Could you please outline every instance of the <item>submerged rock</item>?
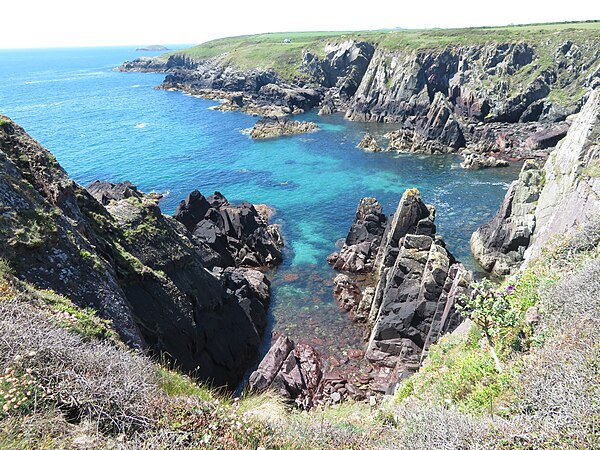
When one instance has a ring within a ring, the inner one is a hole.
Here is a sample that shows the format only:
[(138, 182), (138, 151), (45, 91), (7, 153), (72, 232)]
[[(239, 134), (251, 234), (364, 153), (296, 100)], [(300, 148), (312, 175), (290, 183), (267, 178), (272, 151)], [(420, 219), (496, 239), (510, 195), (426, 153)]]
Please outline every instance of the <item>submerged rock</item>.
[(315, 131), (318, 129), (317, 125), (312, 122), (303, 122), (292, 120), (286, 117), (282, 118), (276, 117), (266, 117), (259, 120), (252, 128), (249, 135), (254, 139), (267, 139), (282, 136), (300, 134)]

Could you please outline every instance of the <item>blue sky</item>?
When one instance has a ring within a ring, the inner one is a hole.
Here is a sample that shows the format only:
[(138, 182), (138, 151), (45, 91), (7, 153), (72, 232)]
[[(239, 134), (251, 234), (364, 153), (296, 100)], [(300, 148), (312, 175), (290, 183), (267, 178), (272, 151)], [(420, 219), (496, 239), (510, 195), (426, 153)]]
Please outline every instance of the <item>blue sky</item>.
[(0, 29), (0, 48), (97, 46), (106, 45), (192, 44), (226, 36), (281, 31), (320, 30), (356, 30), (400, 27), (405, 28), (456, 27), (573, 20), (600, 19), (600, 2), (593, 0), (572, 0), (568, 2), (513, 0), (496, 1), (472, 0), (395, 0), (373, 1), (283, 0), (248, 1), (204, 0), (153, 1), (125, 0), (18, 0), (5, 8)]

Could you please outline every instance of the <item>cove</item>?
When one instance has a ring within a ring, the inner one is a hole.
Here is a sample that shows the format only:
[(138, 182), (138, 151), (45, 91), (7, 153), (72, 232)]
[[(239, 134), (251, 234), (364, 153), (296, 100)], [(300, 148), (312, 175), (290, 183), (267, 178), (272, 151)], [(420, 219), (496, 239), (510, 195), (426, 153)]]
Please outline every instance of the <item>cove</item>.
[(313, 345), (326, 357), (341, 354), (349, 349), (363, 347), (361, 332), (335, 304), (332, 297), (332, 280), (335, 274), (326, 263), (325, 257), (334, 250), (336, 241), (346, 235), (359, 200), (366, 196), (377, 197), (387, 214), (392, 214), (405, 188), (420, 188), (424, 201), (436, 206), (438, 232), (443, 235), (451, 252), (470, 268), (476, 268), (469, 254), (468, 241), (473, 230), (493, 214), (500, 204), (509, 183), (516, 177), (519, 167), (470, 172), (458, 168), (459, 158), (453, 155), (427, 156), (408, 154), (368, 153), (355, 147), (366, 131), (380, 137), (394, 125), (348, 122), (340, 115), (324, 116), (308, 113), (297, 119), (317, 121), (319, 132), (264, 141), (252, 141), (244, 131), (258, 119), (239, 112), (221, 112), (210, 109), (218, 103), (177, 93), (152, 89), (163, 80), (163, 75), (113, 72), (112, 68), (136, 54), (131, 48), (0, 51), (0, 107), (51, 151), (74, 179), (84, 186), (97, 179), (113, 181), (130, 180), (144, 191), (158, 191), (166, 194), (161, 203), (162, 212), (173, 213), (178, 202), (195, 188), (207, 194), (220, 190), (232, 203), (244, 200), (271, 205), (276, 212), (272, 220), (281, 224), (286, 242), (283, 264), (270, 274), (272, 281), (272, 300), (265, 349), (268, 345), (270, 331), (278, 331)]

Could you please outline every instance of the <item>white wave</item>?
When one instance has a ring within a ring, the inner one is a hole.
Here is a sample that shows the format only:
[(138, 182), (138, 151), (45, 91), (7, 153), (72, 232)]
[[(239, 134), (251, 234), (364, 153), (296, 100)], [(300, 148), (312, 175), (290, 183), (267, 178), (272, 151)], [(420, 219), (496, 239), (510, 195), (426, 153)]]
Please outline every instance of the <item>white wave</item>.
[(148, 126), (150, 124), (148, 123), (142, 123), (135, 125), (135, 127), (134, 128), (138, 129), (142, 129)]

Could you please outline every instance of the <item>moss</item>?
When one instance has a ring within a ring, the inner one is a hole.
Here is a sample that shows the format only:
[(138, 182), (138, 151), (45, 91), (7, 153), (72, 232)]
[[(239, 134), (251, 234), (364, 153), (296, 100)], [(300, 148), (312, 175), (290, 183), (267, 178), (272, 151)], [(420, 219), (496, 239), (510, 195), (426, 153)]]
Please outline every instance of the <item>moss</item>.
[(593, 159), (583, 168), (581, 173), (586, 176), (593, 178), (600, 178), (600, 159)]

